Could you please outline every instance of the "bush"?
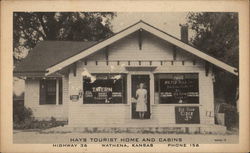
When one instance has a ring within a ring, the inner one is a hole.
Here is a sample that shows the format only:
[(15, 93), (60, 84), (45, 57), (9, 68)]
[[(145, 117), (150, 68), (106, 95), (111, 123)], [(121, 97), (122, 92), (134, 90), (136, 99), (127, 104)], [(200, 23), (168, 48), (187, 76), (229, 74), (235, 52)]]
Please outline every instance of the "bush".
[(23, 106), (24, 107), (17, 106), (15, 107), (14, 105), (13, 112), (13, 123), (14, 129), (26, 129), (30, 128), (31, 124), (34, 119), (32, 111), (30, 108), (27, 108)]
[(43, 120), (41, 121), (35, 120), (31, 123), (31, 127), (29, 128), (34, 129), (46, 129), (54, 127), (63, 126), (68, 123), (65, 121), (55, 121), (57, 120), (53, 117), (50, 117), (52, 118), (48, 121)]
[(239, 126), (239, 114), (235, 111), (228, 111), (226, 112), (225, 113), (225, 124), (228, 130), (232, 130), (233, 128), (237, 128), (238, 130)]
[(49, 121), (44, 121), (46, 120), (39, 121), (34, 119), (32, 111), (30, 108), (22, 107), (14, 107), (13, 110), (13, 128), (16, 129), (46, 129), (59, 126), (63, 126), (68, 123), (66, 122), (68, 121), (57, 121), (56, 118), (52, 117), (51, 118)]
[[(221, 123), (225, 125), (229, 131), (230, 130), (235, 128), (239, 128), (239, 115), (237, 111), (237, 108), (235, 106), (225, 103), (219, 103), (221, 104), (217, 104), (216, 109), (216, 116), (215, 120), (216, 122), (214, 123), (218, 124)], [(221, 118), (218, 117), (221, 116)], [(224, 120), (224, 122), (221, 121)]]
[(22, 122), (26, 120), (24, 119), (31, 119), (33, 118), (33, 114), (31, 109), (30, 108), (22, 107), (14, 107), (13, 112), (13, 118), (14, 122)]

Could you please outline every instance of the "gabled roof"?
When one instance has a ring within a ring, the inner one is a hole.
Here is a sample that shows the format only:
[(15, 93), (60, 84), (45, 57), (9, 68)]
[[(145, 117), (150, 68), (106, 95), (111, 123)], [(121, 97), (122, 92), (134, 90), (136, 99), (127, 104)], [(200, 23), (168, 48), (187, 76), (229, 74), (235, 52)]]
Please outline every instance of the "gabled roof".
[[(46, 42), (46, 41), (37, 45), (27, 58), (16, 69), (24, 72), (27, 67), (29, 71), (33, 71), (33, 70), (46, 72), (46, 75), (50, 75), (77, 61), (86, 57), (113, 43), (121, 39), (138, 30), (142, 29), (162, 39), (167, 41), (172, 44), (177, 46), (188, 52), (197, 56), (200, 58), (213, 64), (235, 75), (238, 75), (237, 69), (201, 51), (190, 45), (185, 43), (180, 40), (157, 28), (156, 28), (149, 24), (142, 21), (136, 23), (108, 38), (102, 41), (94, 43), (95, 42), (59, 42), (61, 41)], [(37, 53), (31, 53), (35, 51)]]
[(237, 69), (213, 57), (197, 49), (190, 45), (185, 43), (178, 39), (168, 34), (163, 31), (156, 28), (143, 21), (140, 21), (135, 24), (125, 29), (111, 37), (86, 49), (79, 53), (67, 59), (52, 66), (47, 69), (48, 72), (45, 74), (47, 75), (51, 74), (65, 67), (66, 66), (71, 64), (98, 51), (99, 50), (117, 41), (134, 32), (140, 29), (142, 29), (150, 33), (179, 47), (187, 51), (188, 52), (193, 54), (203, 59), (204, 60), (209, 62), (233, 74), (238, 75), (237, 70)]

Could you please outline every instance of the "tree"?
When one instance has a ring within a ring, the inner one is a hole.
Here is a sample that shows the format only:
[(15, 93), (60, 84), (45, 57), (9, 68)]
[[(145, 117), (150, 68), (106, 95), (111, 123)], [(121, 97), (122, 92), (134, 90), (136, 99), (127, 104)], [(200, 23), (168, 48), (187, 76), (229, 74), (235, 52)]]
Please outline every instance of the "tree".
[(57, 40), (86, 41), (97, 41), (108, 37), (113, 34), (111, 28), (112, 28), (110, 22), (116, 14), (112, 12), (15, 12), (13, 15), (13, 53), (14, 63), (24, 58), (25, 51), (31, 50), (39, 41), (48, 40)]
[[(198, 48), (206, 53), (219, 59), (230, 65), (239, 68), (239, 46), (238, 13), (228, 13), (230, 12), (218, 13), (204, 12), (202, 13), (189, 13), (187, 17), (190, 28), (195, 32), (195, 36), (191, 39), (191, 43)], [(228, 103), (234, 104), (236, 95), (235, 95), (238, 85), (238, 77), (233, 76), (233, 75), (219, 69), (219, 68), (215, 67), (214, 71), (216, 80), (215, 85), (215, 93), (222, 93), (225, 99)]]

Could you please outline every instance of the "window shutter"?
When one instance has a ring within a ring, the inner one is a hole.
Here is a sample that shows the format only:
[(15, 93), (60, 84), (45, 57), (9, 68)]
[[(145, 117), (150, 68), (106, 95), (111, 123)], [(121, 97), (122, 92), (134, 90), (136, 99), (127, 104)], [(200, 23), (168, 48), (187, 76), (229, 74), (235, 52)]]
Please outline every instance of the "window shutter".
[(40, 80), (40, 87), (39, 102), (40, 106), (41, 105), (46, 103), (46, 85), (45, 80)]
[(62, 90), (63, 86), (62, 83), (62, 79), (59, 79), (59, 104), (63, 104), (63, 93), (62, 95), (63, 88)]

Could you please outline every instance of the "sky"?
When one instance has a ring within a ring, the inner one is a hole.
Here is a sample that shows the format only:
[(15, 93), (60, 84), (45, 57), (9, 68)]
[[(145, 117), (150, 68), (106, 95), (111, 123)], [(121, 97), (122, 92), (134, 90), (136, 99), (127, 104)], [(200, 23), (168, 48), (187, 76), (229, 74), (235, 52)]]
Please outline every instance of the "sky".
[[(186, 20), (187, 12), (168, 12), (130, 12), (132, 13), (126, 12), (118, 12), (116, 17), (111, 21), (112, 27), (113, 32), (118, 32), (135, 23), (141, 20), (150, 24), (178, 38), (180, 38), (180, 26), (178, 25), (186, 23)], [(13, 83), (14, 89), (13, 87), (14, 92), (16, 95), (20, 95), (24, 90), (24, 81), (19, 79), (15, 78)]]
[(143, 20), (143, 21), (148, 23), (164, 31), (178, 38), (180, 38), (180, 26), (178, 25), (186, 23), (186, 17), (188, 13), (189, 12), (130, 12), (118, 12), (116, 17), (114, 17), (113, 21), (110, 23), (113, 25), (113, 29), (111, 29), (115, 32), (117, 32), (139, 21), (139, 20)]

